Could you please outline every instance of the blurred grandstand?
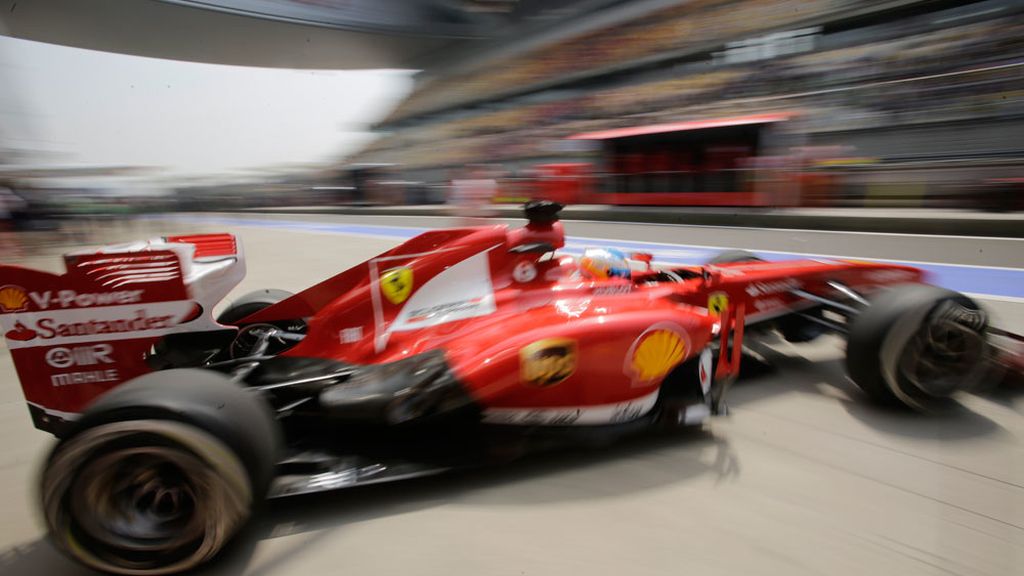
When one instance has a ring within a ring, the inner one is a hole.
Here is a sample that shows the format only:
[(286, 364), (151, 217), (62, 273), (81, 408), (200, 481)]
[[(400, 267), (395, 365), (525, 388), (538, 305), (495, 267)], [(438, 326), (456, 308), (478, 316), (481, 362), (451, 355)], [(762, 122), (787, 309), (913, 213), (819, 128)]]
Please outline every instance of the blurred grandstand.
[(1017, 208), (1024, 158), (1024, 3), (1014, 0), (951, 1), (783, 0), (693, 0), (689, 1), (603, 2), (595, 12), (527, 33), (519, 29), (444, 55), (418, 76), (416, 92), (377, 127), (381, 138), (344, 164), (330, 182), (338, 185), (338, 200), (444, 202), (450, 181), (467, 165), (486, 164), (500, 174), (498, 200), (514, 201), (541, 196), (579, 203), (679, 205), (907, 205)]

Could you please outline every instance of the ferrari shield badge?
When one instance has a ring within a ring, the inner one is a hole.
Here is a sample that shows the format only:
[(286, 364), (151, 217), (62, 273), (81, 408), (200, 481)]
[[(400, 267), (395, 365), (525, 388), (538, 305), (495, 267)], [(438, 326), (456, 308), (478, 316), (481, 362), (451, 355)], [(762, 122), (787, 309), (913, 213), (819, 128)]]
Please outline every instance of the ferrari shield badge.
[(539, 387), (548, 387), (561, 383), (574, 373), (577, 362), (577, 344), (575, 340), (564, 338), (555, 338), (537, 341), (520, 349), (521, 380), (525, 383)]
[(380, 288), (382, 293), (387, 300), (393, 304), (400, 304), (406, 301), (409, 297), (412, 291), (413, 285), (413, 272), (411, 268), (405, 267), (398, 267), (387, 270), (381, 275), (380, 284)]
[(710, 313), (715, 316), (719, 316), (729, 305), (729, 300), (728, 295), (724, 292), (714, 292), (708, 296), (708, 309)]

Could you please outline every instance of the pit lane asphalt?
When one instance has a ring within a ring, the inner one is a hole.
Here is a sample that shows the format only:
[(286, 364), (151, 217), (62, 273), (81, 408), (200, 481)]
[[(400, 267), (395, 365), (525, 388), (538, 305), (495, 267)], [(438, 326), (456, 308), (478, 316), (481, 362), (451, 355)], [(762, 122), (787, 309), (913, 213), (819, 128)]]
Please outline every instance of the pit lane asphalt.
[[(634, 440), (605, 449), (546, 455), (501, 468), (273, 502), (225, 559), (199, 573), (269, 575), (334, 573), (473, 575), (882, 574), (1019, 574), (1024, 562), (1024, 400), (1018, 389), (965, 397), (963, 409), (944, 417), (925, 417), (870, 407), (842, 374), (841, 341), (828, 338), (807, 345), (774, 344), (764, 352), (769, 365), (750, 365), (730, 396), (732, 415), (712, 421), (706, 431)], [(335, 226), (368, 225), (407, 228), (450, 225), (443, 219), (229, 216), (271, 222), (249, 224), (190, 214), (182, 219), (80, 224), (79, 237), (27, 236), (2, 247), (3, 260), (59, 271), (59, 255), (70, 245), (120, 241), (163, 233), (230, 230), (239, 234), (246, 248), (249, 275), (232, 296), (264, 286), (298, 290), (394, 245), (402, 237), (338, 231)], [(996, 270), (1024, 268), (1024, 241), (1013, 240), (680, 227), (569, 222), (570, 236), (692, 246), (714, 246), (953, 264), (961, 271), (984, 265)], [(36, 472), (53, 440), (32, 428), (8, 354), (0, 353), (0, 485), (7, 497), (0, 523), (0, 574), (90, 574), (59, 555), (44, 539), (34, 508)], [(1004, 327), (1024, 332), (1024, 302), (998, 294), (982, 299)], [(282, 221), (308, 223), (306, 227), (280, 225)]]

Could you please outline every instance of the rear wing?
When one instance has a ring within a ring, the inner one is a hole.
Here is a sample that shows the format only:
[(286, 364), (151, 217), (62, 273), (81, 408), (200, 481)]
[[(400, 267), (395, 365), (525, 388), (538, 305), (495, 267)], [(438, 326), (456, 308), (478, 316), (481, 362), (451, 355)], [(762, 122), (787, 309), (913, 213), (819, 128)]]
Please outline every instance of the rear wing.
[(0, 331), (4, 335), (36, 427), (56, 432), (64, 422), (74, 420), (85, 407), (108, 389), (152, 370), (146, 362), (156, 341), (170, 333), (226, 329), (213, 320), (212, 309), (245, 275), (244, 259), (234, 236), (227, 234), (163, 237), (135, 243), (74, 252), (64, 255), (66, 273), (59, 275), (18, 266), (0, 265)]

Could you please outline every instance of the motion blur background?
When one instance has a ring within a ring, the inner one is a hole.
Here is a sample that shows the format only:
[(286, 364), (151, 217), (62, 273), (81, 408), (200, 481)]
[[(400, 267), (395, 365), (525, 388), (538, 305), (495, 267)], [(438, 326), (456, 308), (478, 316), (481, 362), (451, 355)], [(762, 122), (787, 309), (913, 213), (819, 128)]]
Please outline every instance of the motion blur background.
[[(137, 1), (3, 0), (0, 4), (0, 191), (5, 209), (22, 227), (74, 213), (351, 204), (436, 204), (463, 200), (515, 203), (540, 196), (572, 204), (785, 207), (936, 207), (972, 210), (1019, 210), (1024, 204), (1024, 3), (1014, 0), (951, 1), (933, 0), (301, 0)], [(458, 182), (478, 182), (460, 193)]]
[[(566, 253), (607, 246), (652, 253), (664, 265), (700, 265), (722, 249), (748, 249), (769, 260), (845, 257), (919, 266), (937, 284), (977, 298), (998, 328), (1024, 334), (1024, 4), (1021, 0), (78, 0), (0, 0), (0, 261), (55, 272), (69, 250), (168, 234), (233, 232), (246, 248), (248, 274), (230, 298), (265, 287), (300, 291), (429, 229), (457, 224), (449, 215), (490, 213), (519, 220), (522, 200), (544, 198), (565, 202)], [(842, 340), (828, 336), (807, 344), (774, 343), (730, 391), (730, 414), (694, 436), (647, 439), (607, 450), (559, 454), (526, 465), (273, 503), (230, 557), (200, 575), (364, 574), (661, 576), (678, 573), (812, 576), (839, 574), (1018, 576), (1024, 563), (1024, 398), (1019, 387), (963, 397), (963, 409), (944, 417), (926, 417), (870, 406), (845, 375)], [(53, 439), (34, 432), (10, 356), (0, 349), (0, 488), (6, 496), (0, 524), (0, 574), (94, 574), (63, 558), (48, 541), (36, 508), (38, 474)]]

